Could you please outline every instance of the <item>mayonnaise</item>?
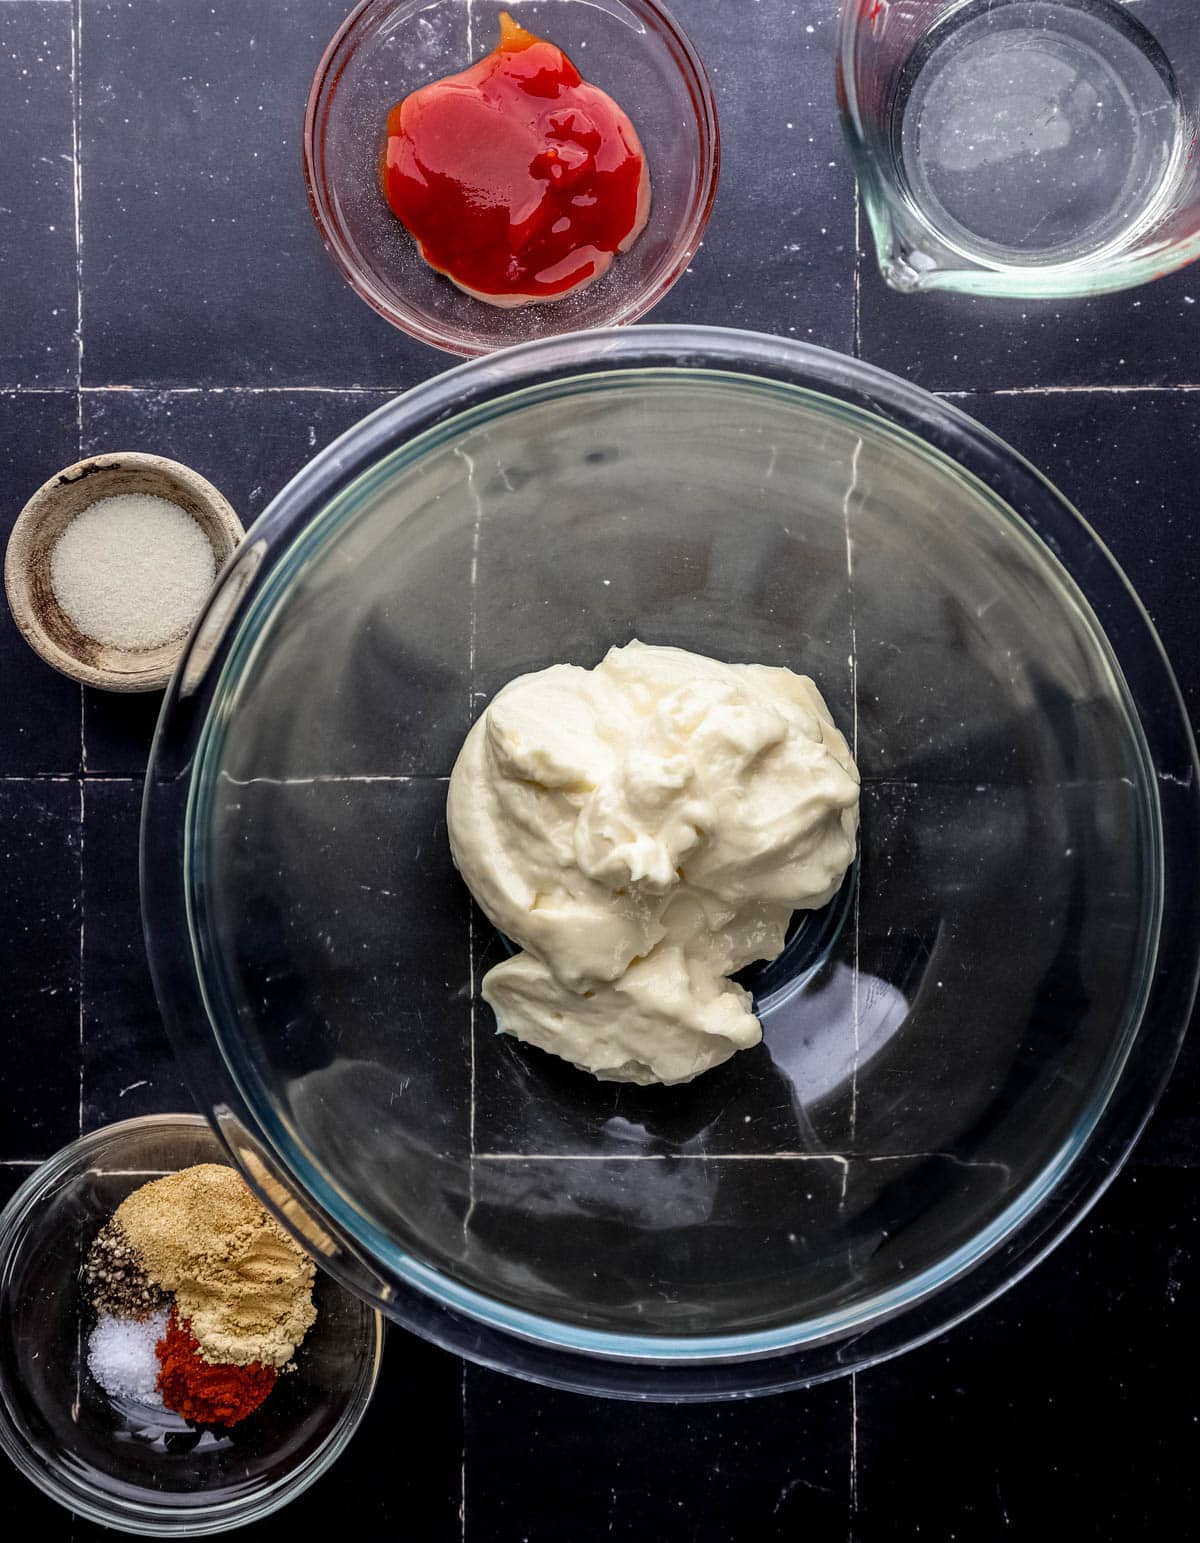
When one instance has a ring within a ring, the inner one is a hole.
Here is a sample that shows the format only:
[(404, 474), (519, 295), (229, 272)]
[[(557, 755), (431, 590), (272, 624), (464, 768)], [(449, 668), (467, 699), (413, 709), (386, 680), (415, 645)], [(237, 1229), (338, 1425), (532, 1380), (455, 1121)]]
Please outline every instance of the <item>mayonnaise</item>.
[(832, 899), (855, 855), (860, 781), (849, 751), (813, 681), (783, 668), (725, 664), (687, 651), (632, 642), (611, 651), (594, 670), (563, 664), (517, 678), (501, 690), (468, 734), (449, 780), (448, 825), (453, 859), (486, 916), (523, 951), (490, 969), (481, 987), (501, 1029), (606, 1079), (646, 1084), (685, 1082), (762, 1039), (749, 994), (727, 977), (751, 962), (778, 956), (794, 908), (816, 909)]

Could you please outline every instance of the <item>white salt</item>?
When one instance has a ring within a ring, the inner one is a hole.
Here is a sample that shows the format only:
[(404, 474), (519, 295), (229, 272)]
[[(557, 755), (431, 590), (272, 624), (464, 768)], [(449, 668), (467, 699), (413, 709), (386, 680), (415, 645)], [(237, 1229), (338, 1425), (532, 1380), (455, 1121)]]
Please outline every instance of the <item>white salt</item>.
[(156, 1385), (160, 1364), (155, 1352), (156, 1345), (166, 1334), (168, 1313), (164, 1307), (143, 1319), (132, 1319), (101, 1313), (88, 1341), (88, 1367), (96, 1381), (110, 1396), (127, 1399), (152, 1408), (163, 1408), (163, 1401)]
[(51, 584), (59, 606), (79, 631), (103, 645), (131, 650), (151, 649), (185, 635), (198, 614), (215, 577), (215, 555), (207, 536), (194, 518), (170, 500), (145, 494), (121, 494), (100, 499), (71, 520), (51, 553)]

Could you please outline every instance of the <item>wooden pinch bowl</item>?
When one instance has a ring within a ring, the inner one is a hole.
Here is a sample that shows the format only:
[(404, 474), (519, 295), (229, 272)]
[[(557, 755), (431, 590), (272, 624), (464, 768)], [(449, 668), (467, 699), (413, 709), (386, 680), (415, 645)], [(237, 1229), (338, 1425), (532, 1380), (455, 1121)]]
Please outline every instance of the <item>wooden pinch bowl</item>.
[(212, 546), (218, 574), (245, 534), (231, 505), (206, 479), (182, 464), (150, 453), (122, 452), (91, 456), (55, 474), (32, 496), (15, 523), (8, 544), (5, 563), (5, 586), (12, 615), (27, 642), (50, 666), (88, 686), (121, 693), (160, 690), (166, 686), (186, 643), (186, 634), (153, 648), (135, 649), (108, 646), (81, 633), (58, 604), (51, 582), (51, 557), (56, 544), (71, 520), (100, 499), (123, 494), (144, 494), (168, 500), (196, 519)]

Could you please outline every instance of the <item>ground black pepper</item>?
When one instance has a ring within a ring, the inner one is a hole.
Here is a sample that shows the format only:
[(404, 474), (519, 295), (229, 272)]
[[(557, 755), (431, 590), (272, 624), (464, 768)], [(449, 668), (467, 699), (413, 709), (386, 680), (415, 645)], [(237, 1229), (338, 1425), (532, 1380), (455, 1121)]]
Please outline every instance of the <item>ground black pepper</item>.
[(142, 1317), (168, 1301), (168, 1296), (147, 1274), (122, 1228), (111, 1219), (95, 1237), (81, 1269), (82, 1284), (96, 1310), (124, 1317)]

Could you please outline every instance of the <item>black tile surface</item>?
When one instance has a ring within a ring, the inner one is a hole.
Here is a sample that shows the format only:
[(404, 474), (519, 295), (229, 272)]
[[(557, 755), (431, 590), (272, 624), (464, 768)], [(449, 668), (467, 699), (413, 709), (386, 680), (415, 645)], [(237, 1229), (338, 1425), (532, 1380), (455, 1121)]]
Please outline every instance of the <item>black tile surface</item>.
[[(648, 319), (730, 326), (778, 333), (848, 352), (852, 349), (854, 324), (854, 176), (836, 116), (833, 64), (836, 28), (835, 6), (767, 0), (732, 5), (728, 0), (693, 0), (673, 10), (701, 49), (716, 95), (722, 138), (721, 182), (711, 223), (691, 269)], [(746, 233), (757, 228), (761, 237), (748, 242)]]
[(78, 1133), (79, 1073), (79, 893), (80, 789), (77, 780), (42, 779), (35, 781), (0, 780), (0, 934), (4, 938), (5, 986), (0, 998), (0, 1030), (5, 1048), (5, 1065), (0, 1087), (0, 1157), (17, 1159), (48, 1156)]
[[(181, 461), (207, 477), (224, 494), (247, 528), (285, 483), (309, 458), (352, 424), (389, 399), (389, 392), (226, 390), (196, 391), (85, 391), (82, 404), (83, 453), (88, 455), (121, 450), (149, 451)], [(161, 702), (160, 693), (124, 695), (88, 690), (84, 693), (85, 766), (90, 773), (140, 775), (144, 770)]]
[[(1195, 595), (1200, 584), (1200, 538), (1191, 491), (1200, 481), (1200, 392), (1102, 392), (964, 396), (957, 402), (1027, 456), (1074, 502), (1133, 581), (1167, 651), (1194, 725), (1200, 720), (1200, 635), (1197, 631)], [(1200, 1146), (1200, 1037), (1193, 1031), (1185, 1042), (1176, 1072), (1138, 1152), (1144, 1160), (1194, 1163)]]
[(81, 149), (83, 164), (85, 384), (230, 385), (237, 384), (404, 385), (437, 371), (438, 357), (389, 326), (356, 298), (327, 258), (308, 212), (301, 167), (301, 131), (308, 86), (325, 45), (347, 10), (342, 0), (218, 0), (209, 5), (82, 0)]
[[(0, 613), (0, 689), (3, 693), (3, 711), (0, 715), (0, 776), (71, 773), (79, 770), (81, 750), (80, 687), (48, 666), (26, 645), (5, 604)], [(0, 510), (0, 538), (6, 541), (24, 503), (46, 479), (78, 457), (75, 394), (58, 392), (21, 394), (0, 391), (0, 476), (4, 490)]]
[(138, 889), (138, 833), (142, 788), (140, 779), (114, 781), (87, 780), (83, 786), (83, 946), (82, 957), (83, 1043), (82, 1122), (85, 1130), (146, 1113), (195, 1107), (178, 1071), (157, 1007), (145, 957)]
[(1170, 1171), (1136, 1168), (1123, 1173), (1089, 1216), (1049, 1259), (984, 1313), (919, 1351), (857, 1376), (857, 1503), (851, 1534), (860, 1543), (907, 1538), (991, 1540), (1039, 1535), (1053, 1517), (1070, 1517), (1069, 1531), (1081, 1538), (1116, 1542), (1171, 1534), (1176, 1507), (1195, 1491), (1190, 1462), (1198, 1411), (1195, 1389), (1179, 1365), (1200, 1280), (1196, 1241), (1200, 1213), (1200, 1175), (1194, 1167)]
[(1090, 299), (1050, 300), (983, 299), (957, 294), (898, 295), (880, 277), (872, 251), (861, 253), (861, 355), (932, 390), (996, 390), (1019, 387), (1072, 386), (1184, 385), (1196, 382), (1200, 338), (1200, 282), (1193, 267), (1138, 289)]
[(689, 1406), (599, 1405), (583, 1418), (579, 1400), (572, 1395), (540, 1389), (469, 1367), (466, 1380), (465, 1537), (497, 1543), (545, 1543), (568, 1538), (577, 1543), (610, 1538), (657, 1539), (667, 1543), (722, 1543), (730, 1539), (845, 1539), (850, 1527), (851, 1439), (850, 1387), (847, 1381), (767, 1400), (705, 1408)]
[(1200, 719), (1200, 632), (1196, 627), (1195, 589), (1200, 580), (1200, 528), (1190, 490), (1200, 484), (1200, 392), (1138, 391), (1041, 392), (1033, 394), (967, 394), (955, 403), (999, 434), (1041, 469), (1077, 507), (1131, 579), (1164, 644), (1193, 721)]
[(24, 0), (0, 6), (0, 98), (5, 110), (4, 150), (0, 167), (0, 388), (17, 385), (42, 388), (75, 386), (78, 371), (73, 77), (71, 6)]
[(296, 1516), (302, 1514), (305, 1526), (334, 1532), (347, 1527), (374, 1537), (413, 1535), (414, 1530), (432, 1543), (461, 1539), (460, 1503), (463, 1439), (463, 1367), (458, 1360), (393, 1327), (389, 1329), (379, 1387), (360, 1431), (335, 1468), (305, 1497), (303, 1514), (283, 1512), (246, 1532), (258, 1543), (286, 1543), (295, 1537)]
[[(849, 1381), (740, 1406), (661, 1408), (593, 1401), (504, 1380), (392, 1331), (380, 1390), (355, 1443), (294, 1508), (243, 1532), (248, 1541), (332, 1528), (480, 1543), (544, 1539), (988, 1540), (1039, 1535), (1049, 1524), (1097, 1541), (1172, 1536), (1195, 1505), (1195, 1403), (1186, 1364), (1197, 1280), (1200, 1049), (1194, 1035), (1137, 1158), (1069, 1239), (1009, 1294), (934, 1344)], [(41, 481), (84, 451), (141, 447), (177, 457), (212, 478), (248, 522), (310, 454), (391, 394), (451, 362), (395, 333), (351, 294), (321, 248), (304, 201), (298, 136), (310, 73), (348, 0), (0, 0), (0, 100), (8, 109), (0, 166), (0, 534)], [(1200, 391), (1129, 389), (1199, 385), (1200, 269), (1105, 300), (1029, 304), (890, 294), (864, 251), (855, 265), (853, 179), (833, 114), (834, 0), (672, 0), (710, 69), (723, 119), (724, 175), (708, 236), (689, 272), (650, 318), (752, 327), (848, 350), (955, 398), (1059, 482), (1124, 565), (1162, 634), (1194, 721), (1200, 714), (1200, 653), (1194, 619), (1200, 552), (1195, 515)], [(44, 1157), (93, 1123), (191, 1103), (171, 1064), (150, 993), (137, 913), (135, 842), (140, 783), (159, 700), (85, 695), (24, 646), (6, 613), (0, 620), (0, 941), (6, 1059), (0, 1079), (0, 1203), (30, 1172), (10, 1159)], [(591, 1150), (651, 1155), (666, 1181), (640, 1197), (686, 1231), (688, 1210), (759, 1183), (768, 1208), (780, 1194), (745, 1146), (796, 1152), (794, 1208), (818, 1185), (841, 1186), (851, 1216), (846, 1261), (865, 1271), (913, 1182), (987, 1208), (1003, 1198), (999, 1167), (945, 1153), (887, 1155), (903, 1124), (864, 1076), (852, 1118), (842, 1063), (789, 1019), (730, 1075), (707, 1078), (684, 1110), (664, 1091), (602, 1088), (525, 1047), (493, 1039), (487, 1015), (476, 1015), (475, 1120), (479, 1149), (502, 1155), (540, 1112), (529, 1159), (483, 1158), (472, 1224), (481, 1242), (512, 1223), (538, 1226), (564, 1188), (598, 1209), (639, 1193), (563, 1177)], [(460, 1148), (470, 1127), (464, 900), (440, 853), (431, 869), (404, 814), (434, 825), (441, 786), (394, 783), (374, 791), (379, 837), (347, 860), (332, 892), (294, 909), (292, 941), (319, 952), (322, 908), (358, 909), (354, 932), (388, 986), (404, 956), (436, 957), (443, 967), (427, 999), (394, 996), (397, 1068), (413, 1014), (450, 1013), (457, 1052), (451, 1091), (417, 1064), (423, 1132)], [(900, 947), (919, 965), (938, 940), (881, 885), (859, 914), (861, 957)], [(0, 1507), (63, 1543), (114, 1536), (59, 1512), (0, 1462)], [(338, 841), (345, 789), (315, 784), (294, 791), (310, 852)], [(558, 629), (572, 623), (547, 551), (529, 554), (530, 597)], [(460, 706), (497, 685), (481, 666), (470, 683), (454, 637), (437, 692)], [(280, 1003), (297, 1051), (321, 1074), (324, 1045), (310, 1003)], [(405, 924), (392, 879), (397, 870), (428, 884), (427, 927)], [(845, 1013), (846, 943), (815, 989), (823, 1014)], [(840, 661), (841, 567), (829, 567), (829, 612), (810, 622)], [(429, 1199), (398, 1181), (397, 1153), (379, 1149), (380, 1193), (420, 1208)], [(404, 1093), (353, 1055), (342, 1059), (379, 1101)], [(868, 705), (862, 731), (875, 776), (897, 743), (873, 734)], [(314, 777), (339, 771), (336, 741), (315, 739)], [(369, 1024), (379, 1007), (348, 990), (343, 1021)], [(332, 991), (361, 978), (344, 959), (325, 957)], [(894, 1026), (881, 999), (859, 1059)], [(799, 1226), (797, 1259), (812, 1273), (822, 1244)], [(485, 970), (498, 945), (479, 921), (475, 965)], [(743, 579), (735, 550), (717, 565), (718, 588)], [(243, 791), (247, 807), (284, 809), (263, 785)], [(481, 530), (482, 581), (504, 570)], [(613, 1260), (596, 1265), (598, 1291), (620, 1289)], [(83, 318), (82, 401), (77, 395), (76, 307)], [(388, 754), (388, 775), (430, 769)], [(935, 650), (938, 622), (908, 610)], [(840, 718), (848, 706), (844, 679), (830, 688)], [(439, 719), (443, 755), (459, 727)], [(75, 231), (76, 125), (81, 224)], [(835, 1094), (802, 1099), (824, 1077)], [(320, 1110), (319, 1079), (300, 1090)], [(513, 617), (512, 647), (533, 613)], [(684, 1182), (690, 1162), (712, 1183)]]

